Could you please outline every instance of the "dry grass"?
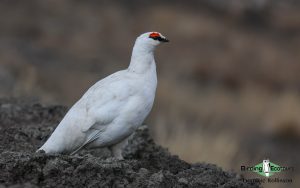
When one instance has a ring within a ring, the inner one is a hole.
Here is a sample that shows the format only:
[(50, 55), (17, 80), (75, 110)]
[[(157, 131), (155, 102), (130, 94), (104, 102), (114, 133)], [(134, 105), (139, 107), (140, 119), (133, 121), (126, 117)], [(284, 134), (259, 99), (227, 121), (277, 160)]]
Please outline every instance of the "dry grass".
[(275, 96), (271, 93), (267, 91), (258, 90), (247, 88), (235, 95), (223, 89), (203, 90), (194, 89), (194, 93), (184, 85), (178, 85), (173, 89), (168, 82), (161, 82), (158, 91), (157, 105), (152, 115), (154, 120), (149, 120), (153, 126), (153, 132), (158, 142), (170, 148), (171, 151), (178, 154), (188, 161), (210, 161), (219, 164), (224, 164), (224, 167), (230, 168), (231, 161), (240, 148), (238, 143), (248, 134), (263, 133), (261, 134), (282, 136), (284, 134), (297, 137), (300, 135), (300, 125), (298, 113), (300, 109), (300, 95), (292, 92), (284, 92)]

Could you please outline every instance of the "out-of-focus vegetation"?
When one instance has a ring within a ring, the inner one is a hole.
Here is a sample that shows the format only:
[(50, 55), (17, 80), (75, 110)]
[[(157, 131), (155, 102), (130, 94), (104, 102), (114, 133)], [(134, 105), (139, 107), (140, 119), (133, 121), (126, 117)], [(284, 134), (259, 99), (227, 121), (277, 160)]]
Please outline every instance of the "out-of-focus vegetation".
[[(282, 165), (299, 166), (300, 110), (300, 7), (299, 1), (271, 0), (218, 0), (190, 1), (186, 2), (176, 1), (95, 1), (91, 0), (85, 1), (20, 1), (0, 1), (0, 97), (24, 97), (35, 98), (45, 103), (72, 105), (93, 83), (107, 75), (128, 66), (130, 55), (135, 38), (141, 33), (148, 31), (160, 31), (172, 41), (168, 44), (160, 46), (156, 54), (159, 84), (154, 109), (147, 121), (157, 142), (169, 148), (172, 153), (180, 155), (184, 159), (190, 161), (203, 161), (216, 163), (228, 169), (239, 171), (240, 165), (254, 165), (267, 158)], [(290, 174), (296, 178), (296, 172)]]

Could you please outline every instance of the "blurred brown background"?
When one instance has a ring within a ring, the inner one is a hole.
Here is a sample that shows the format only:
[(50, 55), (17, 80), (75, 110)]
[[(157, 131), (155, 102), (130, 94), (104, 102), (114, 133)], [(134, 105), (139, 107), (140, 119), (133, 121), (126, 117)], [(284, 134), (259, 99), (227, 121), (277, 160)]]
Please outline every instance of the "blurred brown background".
[[(296, 0), (244, 0), (161, 1), (157, 0), (111, 1), (74, 1), (46, 0), (40, 1), (2, 0), (0, 6), (0, 97), (11, 97), (34, 98), (45, 104), (61, 104), (71, 106), (96, 81), (120, 69), (125, 69), (128, 65), (134, 40), (139, 34), (149, 31), (159, 31), (171, 40), (169, 44), (160, 46), (156, 53), (159, 84), (154, 108), (147, 122), (156, 141), (187, 161), (215, 163), (224, 168), (240, 172), (240, 165), (256, 165), (266, 158), (279, 165), (299, 167), (300, 111), (300, 2)], [(286, 176), (295, 178), (300, 177), (295, 171)], [(275, 188), (283, 185), (272, 184)], [(277, 177), (284, 177), (283, 173)]]

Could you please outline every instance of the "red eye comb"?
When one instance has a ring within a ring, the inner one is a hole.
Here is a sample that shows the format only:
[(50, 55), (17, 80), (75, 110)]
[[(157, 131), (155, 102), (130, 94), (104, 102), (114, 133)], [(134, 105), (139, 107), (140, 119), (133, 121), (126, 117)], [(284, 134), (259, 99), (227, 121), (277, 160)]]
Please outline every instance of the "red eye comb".
[(154, 32), (150, 34), (149, 37), (153, 38), (160, 37), (160, 34), (156, 32)]

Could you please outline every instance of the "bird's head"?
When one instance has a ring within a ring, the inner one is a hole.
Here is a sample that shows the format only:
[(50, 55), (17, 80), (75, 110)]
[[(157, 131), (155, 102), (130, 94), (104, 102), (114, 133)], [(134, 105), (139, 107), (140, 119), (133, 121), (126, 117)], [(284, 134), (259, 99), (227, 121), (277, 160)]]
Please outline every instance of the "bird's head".
[(158, 32), (148, 32), (146, 33), (145, 33), (141, 35), (137, 38), (136, 43), (144, 44), (147, 45), (155, 47), (156, 46), (160, 44), (160, 43), (169, 42), (169, 40), (160, 33)]

